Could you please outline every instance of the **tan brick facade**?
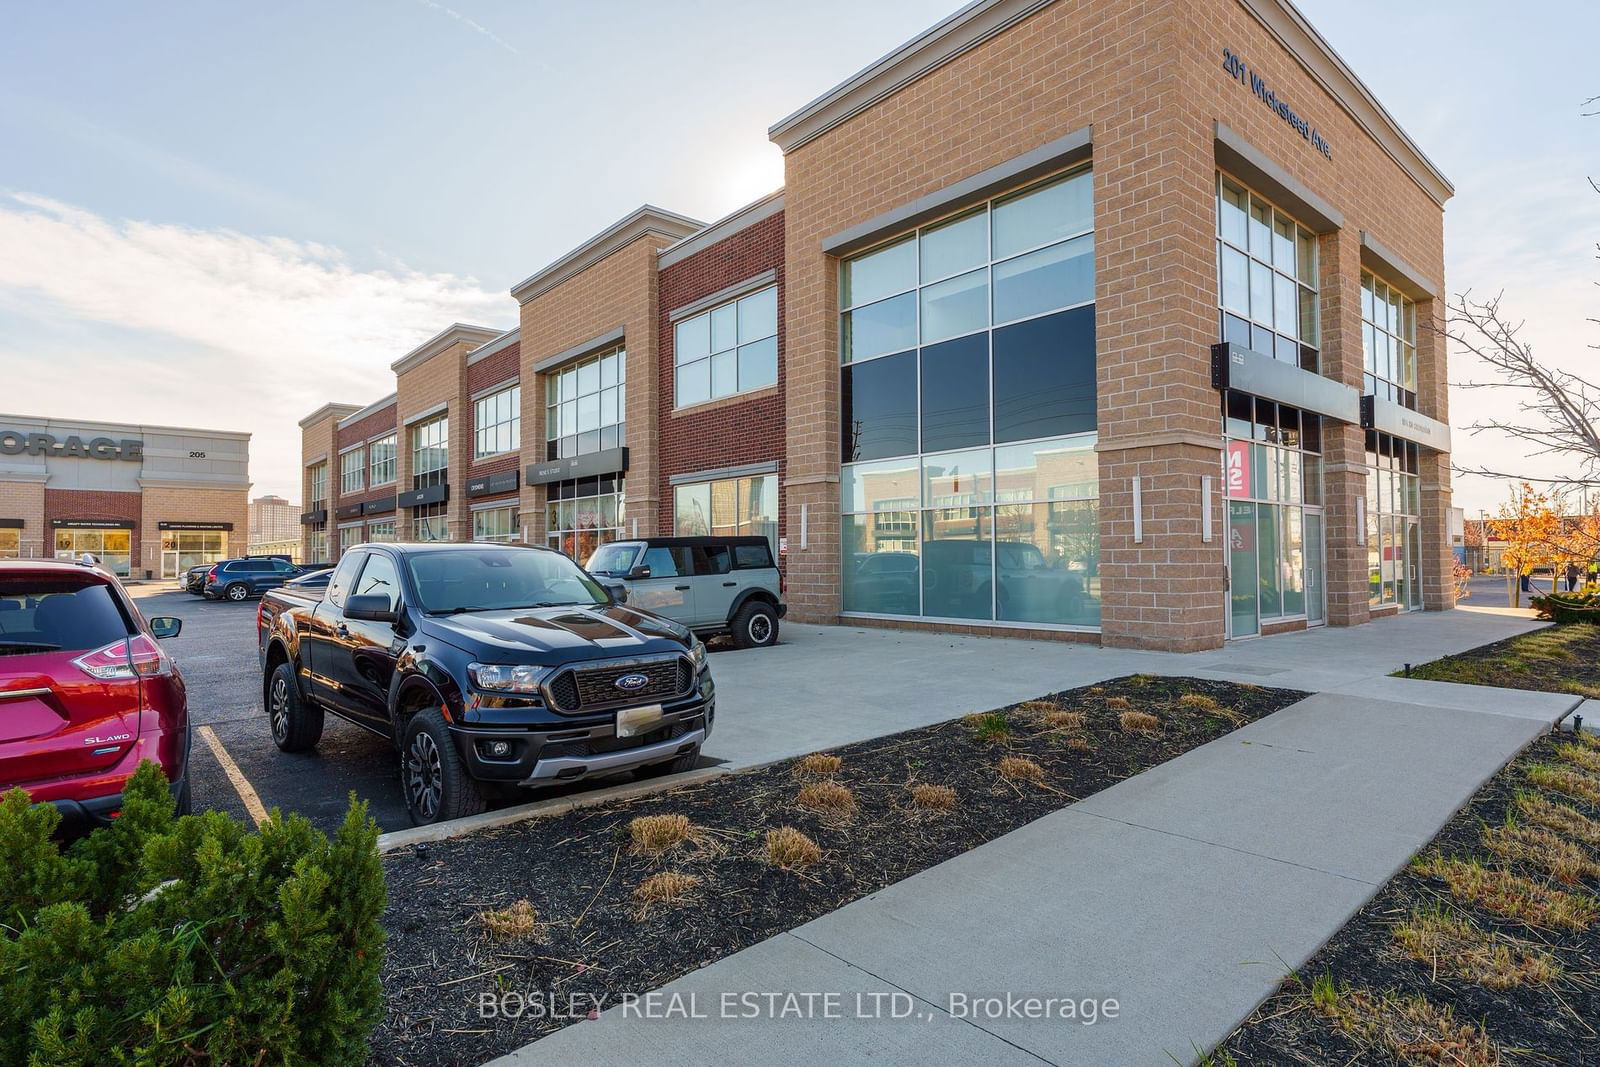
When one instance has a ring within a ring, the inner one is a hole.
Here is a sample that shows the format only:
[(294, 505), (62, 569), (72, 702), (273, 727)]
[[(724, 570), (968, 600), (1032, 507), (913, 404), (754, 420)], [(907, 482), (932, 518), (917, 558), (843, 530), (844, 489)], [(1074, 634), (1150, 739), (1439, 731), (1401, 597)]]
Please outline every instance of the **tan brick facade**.
[[(992, 174), (1017, 174), (1018, 185), (1071, 165), (1093, 167), (1100, 636), (1106, 644), (1186, 650), (1216, 647), (1228, 636), (1228, 503), (1223, 490), (1221, 396), (1211, 379), (1210, 348), (1219, 338), (1217, 171), (1227, 170), (1260, 195), (1302, 206), (1319, 255), (1320, 374), (1363, 391), (1361, 275), (1385, 255), (1406, 264), (1417, 300), (1418, 411), (1448, 424), (1446, 352), (1431, 329), (1443, 283), (1443, 204), (1450, 186), (1292, 7), (1279, 0), (992, 0), (972, 6), (772, 128), (785, 154), (785, 190), (709, 227), (645, 206), (511, 290), (520, 308), (516, 356), (493, 350), (474, 373), (469, 359), (476, 333), (397, 364), (398, 420), (444, 403), (451, 416), (451, 537), (471, 536), (464, 476), (545, 463), (545, 376), (612, 344), (626, 344), (628, 464), (624, 527), (670, 530), (672, 476), (751, 463), (779, 465), (791, 617), (828, 623), (842, 611), (839, 258), (824, 249), (851, 247), (841, 234), (866, 233), (854, 251), (904, 231), (1008, 191)], [(670, 311), (765, 270), (781, 288), (778, 386), (675, 411)], [(1346, 626), (1368, 621), (1368, 547), (1357, 504), (1367, 485), (1365, 430), (1330, 416), (1322, 420), (1327, 622)], [(1421, 587), (1427, 609), (1451, 607), (1448, 456), (1423, 450)], [(515, 374), (522, 384), (521, 453), (469, 469), (472, 392)], [(545, 488), (523, 484), (519, 501), (528, 541), (543, 543)], [(315, 422), (305, 427), (305, 455), (329, 454), (330, 516), (338, 484), (333, 431)], [(1058, 628), (958, 623), (958, 629), (1097, 639)], [(409, 488), (410, 441), (400, 426), (400, 488)], [(1267, 622), (1264, 633), (1306, 625), (1293, 619)], [(1224, 65), (1225, 50), (1243, 59), (1248, 70)]]

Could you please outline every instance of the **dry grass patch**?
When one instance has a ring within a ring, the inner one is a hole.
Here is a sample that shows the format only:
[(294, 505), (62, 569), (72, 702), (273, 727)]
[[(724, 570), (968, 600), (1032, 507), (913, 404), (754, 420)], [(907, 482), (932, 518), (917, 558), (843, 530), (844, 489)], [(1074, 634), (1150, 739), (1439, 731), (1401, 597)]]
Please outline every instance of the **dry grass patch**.
[(665, 814), (636, 817), (629, 822), (629, 832), (634, 852), (654, 857), (658, 857), (690, 839), (694, 831), (693, 823), (685, 816), (680, 814)]
[(1113, 696), (1106, 699), (1106, 706), (1111, 709), (1116, 710), (1122, 710), (1131, 709), (1135, 706), (1129, 698), (1121, 696)]
[(1178, 698), (1178, 705), (1183, 708), (1218, 717), (1235, 724), (1241, 724), (1246, 718), (1236, 710), (1226, 706), (1210, 695), (1199, 693), (1186, 693)]
[(1500, 1067), (1503, 1061), (1499, 1048), (1481, 1027), (1458, 1021), (1448, 1006), (1439, 1006), (1420, 996), (1403, 997), (1392, 993), (1381, 994), (1361, 989), (1330, 990), (1333, 983), (1320, 981), (1313, 989), (1312, 1002), (1314, 1009), (1331, 1019), (1340, 1029), (1362, 1044), (1378, 1046), (1401, 1064), (1447, 1064), (1453, 1067)]
[(1571, 806), (1556, 802), (1538, 793), (1527, 792), (1517, 795), (1516, 804), (1523, 820), (1596, 848), (1600, 848), (1600, 822), (1581, 813)]
[(1076, 731), (1084, 729), (1086, 725), (1086, 717), (1083, 712), (1056, 709), (1045, 713), (1041, 718), (1041, 724), (1050, 730), (1069, 731)]
[(506, 908), (480, 911), (476, 916), (477, 922), (493, 939), (503, 941), (524, 940), (532, 936), (537, 928), (537, 916), (533, 905), (527, 899), (519, 899)]
[(1024, 701), (1019, 707), (1020, 711), (1027, 715), (1038, 718), (1042, 718), (1058, 710), (1058, 706), (1053, 701), (1040, 699)]
[(1540, 764), (1529, 769), (1528, 780), (1537, 787), (1566, 795), (1583, 801), (1592, 806), (1600, 807), (1600, 780), (1580, 770), (1551, 764)]
[(1140, 711), (1125, 711), (1118, 717), (1121, 728), (1124, 732), (1151, 735), (1157, 733), (1160, 728), (1160, 721), (1155, 715)]
[(1015, 781), (1030, 781), (1037, 782), (1043, 780), (1043, 769), (1037, 762), (1024, 757), (1008, 756), (1001, 759), (996, 768), (1002, 778)]
[(1558, 745), (1554, 751), (1558, 759), (1576, 766), (1588, 772), (1600, 774), (1600, 748), (1581, 743)]
[(1413, 871), (1419, 875), (1440, 878), (1454, 896), (1532, 927), (1577, 931), (1586, 930), (1600, 915), (1600, 908), (1592, 897), (1558, 890), (1501, 869), (1489, 868), (1475, 861), (1433, 856), (1413, 863)]
[(856, 802), (854, 794), (848, 787), (833, 781), (821, 781), (808, 784), (802, 787), (796, 797), (796, 803), (802, 808), (835, 818), (848, 818), (856, 812)]
[(676, 903), (685, 897), (700, 884), (700, 879), (693, 875), (675, 871), (665, 871), (650, 876), (638, 885), (633, 892), (634, 899), (647, 910), (651, 905)]
[(1503, 858), (1544, 872), (1566, 885), (1575, 885), (1587, 878), (1600, 876), (1600, 865), (1592, 860), (1585, 849), (1554, 832), (1537, 826), (1524, 826), (1508, 821), (1505, 825), (1485, 828), (1482, 834), (1483, 843), (1490, 850)]
[(1089, 752), (1093, 751), (1093, 746), (1089, 739), (1081, 735), (1071, 735), (1063, 739), (1061, 743), (1067, 748), (1082, 752)]
[(956, 790), (949, 786), (923, 783), (910, 786), (911, 806), (921, 812), (945, 813), (955, 809), (958, 797)]
[(1563, 970), (1555, 959), (1530, 943), (1485, 930), (1468, 919), (1449, 916), (1441, 911), (1416, 914), (1394, 928), (1394, 944), (1408, 957), (1438, 972), (1442, 971), (1490, 989), (1501, 990), (1527, 985), (1551, 985), (1562, 976)]
[(794, 766), (794, 774), (799, 777), (827, 777), (836, 774), (843, 764), (839, 756), (826, 753), (812, 753), (797, 760)]
[(977, 739), (989, 742), (1006, 742), (1012, 733), (1009, 721), (1004, 713), (999, 710), (983, 713), (976, 713), (964, 717), (963, 722), (970, 728)]
[(767, 862), (773, 866), (787, 870), (799, 869), (817, 863), (823, 855), (820, 847), (809, 837), (794, 827), (785, 826), (766, 832), (764, 848)]

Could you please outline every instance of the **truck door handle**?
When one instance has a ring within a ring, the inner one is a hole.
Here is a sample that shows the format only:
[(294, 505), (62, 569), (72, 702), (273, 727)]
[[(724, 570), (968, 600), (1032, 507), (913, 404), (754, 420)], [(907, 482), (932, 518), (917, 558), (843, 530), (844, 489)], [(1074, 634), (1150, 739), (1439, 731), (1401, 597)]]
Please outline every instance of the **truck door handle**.
[(350, 632), (347, 625), (343, 621), (336, 623), (335, 628), (336, 633), (342, 637), (348, 637)]
[(678, 585), (673, 588), (677, 591), (689, 591), (692, 587), (689, 585)]
[(733, 581), (726, 581), (721, 584), (725, 587), (733, 587), (737, 585), (737, 582)]

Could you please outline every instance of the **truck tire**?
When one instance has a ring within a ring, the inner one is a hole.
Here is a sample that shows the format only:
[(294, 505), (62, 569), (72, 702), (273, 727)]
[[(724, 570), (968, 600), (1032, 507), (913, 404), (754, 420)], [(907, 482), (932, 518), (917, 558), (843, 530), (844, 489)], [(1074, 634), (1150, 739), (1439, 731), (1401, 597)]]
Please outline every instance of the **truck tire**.
[(243, 602), (249, 595), (249, 588), (245, 583), (239, 582), (234, 582), (225, 587), (224, 595), (230, 602)]
[(415, 825), (426, 825), (476, 814), (485, 809), (485, 801), (476, 781), (471, 777), (461, 759), (439, 709), (430, 707), (415, 713), (406, 724), (401, 755), (401, 774), (404, 797), (410, 817)]
[(671, 760), (639, 767), (635, 771), (635, 778), (640, 779), (653, 779), (671, 774), (682, 773), (694, 769), (700, 756), (700, 747), (696, 748)]
[(270, 677), (267, 690), (267, 707), (273, 740), (280, 750), (291, 753), (308, 751), (316, 746), (323, 731), (324, 717), (322, 709), (302, 697), (293, 664), (286, 662), (278, 665)]
[(775, 610), (766, 602), (753, 600), (745, 604), (735, 616), (730, 629), (735, 645), (742, 649), (771, 646), (776, 643), (778, 634), (778, 618)]

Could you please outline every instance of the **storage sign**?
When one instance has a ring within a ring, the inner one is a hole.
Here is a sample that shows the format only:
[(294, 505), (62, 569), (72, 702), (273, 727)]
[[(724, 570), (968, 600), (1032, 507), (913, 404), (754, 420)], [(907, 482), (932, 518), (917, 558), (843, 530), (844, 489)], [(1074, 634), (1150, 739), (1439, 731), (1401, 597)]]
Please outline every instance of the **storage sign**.
[(33, 455), (49, 457), (83, 458), (101, 460), (143, 461), (143, 441), (126, 439), (116, 440), (105, 437), (93, 437), (86, 441), (78, 435), (70, 435), (60, 440), (49, 433), (0, 430), (0, 455)]

